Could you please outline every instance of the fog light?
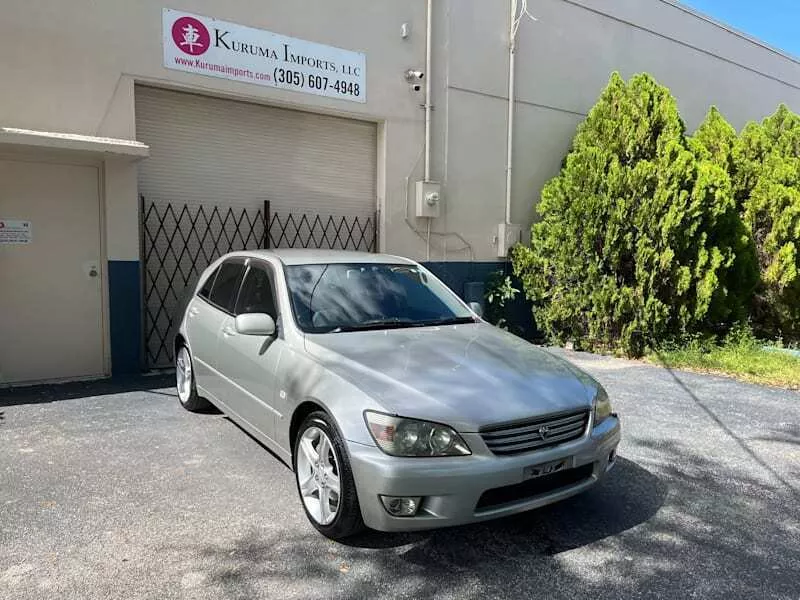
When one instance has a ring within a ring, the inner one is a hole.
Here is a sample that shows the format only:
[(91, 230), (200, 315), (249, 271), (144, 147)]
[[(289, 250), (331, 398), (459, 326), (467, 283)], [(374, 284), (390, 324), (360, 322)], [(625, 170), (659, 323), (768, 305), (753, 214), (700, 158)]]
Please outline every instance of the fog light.
[(391, 515), (401, 517), (407, 517), (414, 516), (418, 510), (420, 503), (420, 497), (403, 497), (381, 496), (381, 499), (385, 508)]

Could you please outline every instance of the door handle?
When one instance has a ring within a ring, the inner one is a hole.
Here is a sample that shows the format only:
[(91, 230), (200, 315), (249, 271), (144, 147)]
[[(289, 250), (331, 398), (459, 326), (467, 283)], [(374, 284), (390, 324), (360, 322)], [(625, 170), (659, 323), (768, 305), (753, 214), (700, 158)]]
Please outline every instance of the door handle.
[(235, 336), (237, 332), (236, 333), (235, 329), (229, 326), (226, 326), (223, 330), (223, 334), (227, 337)]
[(189, 316), (192, 317), (196, 316), (199, 312), (199, 311), (200, 310), (195, 307), (191, 307), (189, 311)]

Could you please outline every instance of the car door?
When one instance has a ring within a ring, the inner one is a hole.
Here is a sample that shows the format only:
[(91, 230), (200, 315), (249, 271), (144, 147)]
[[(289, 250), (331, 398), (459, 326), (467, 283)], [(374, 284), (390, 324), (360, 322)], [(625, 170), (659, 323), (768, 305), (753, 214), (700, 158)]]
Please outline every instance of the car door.
[(274, 271), (268, 263), (254, 259), (250, 259), (233, 314), (226, 317), (222, 324), (217, 352), (220, 372), (224, 374), (226, 381), (226, 395), (235, 399), (237, 414), (269, 439), (274, 440), (276, 421), (280, 416), (275, 409), (276, 371), (284, 345), (279, 331), (273, 336), (244, 335), (236, 331), (235, 316), (250, 313), (267, 313), (279, 323), (274, 282)]
[(232, 313), (237, 293), (244, 274), (245, 266), (243, 259), (231, 259), (224, 262), (204, 284), (200, 291), (191, 301), (187, 309), (186, 322), (186, 331), (193, 360), (196, 384), (199, 393), (217, 399), (225, 400), (220, 394), (222, 390), (218, 370), (218, 358), (217, 351), (219, 334), (225, 320)]

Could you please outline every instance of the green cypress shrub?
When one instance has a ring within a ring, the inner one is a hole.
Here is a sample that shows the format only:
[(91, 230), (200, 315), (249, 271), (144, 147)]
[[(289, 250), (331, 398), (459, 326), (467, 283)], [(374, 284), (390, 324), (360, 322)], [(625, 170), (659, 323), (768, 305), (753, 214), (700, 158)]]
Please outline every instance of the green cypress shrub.
[(761, 280), (753, 302), (752, 317), (757, 332), (762, 335), (783, 336), (791, 340), (800, 339), (800, 117), (781, 104), (776, 112), (761, 123), (749, 123), (743, 130), (733, 149), (732, 166), (735, 191), (744, 222), (751, 232), (755, 244)]
[(641, 355), (647, 346), (665, 338), (708, 327), (710, 320), (731, 319), (736, 309), (731, 307), (731, 286), (737, 246), (736, 208), (729, 176), (715, 161), (696, 156), (684, 134), (685, 129), (672, 94), (647, 74), (636, 75), (626, 83), (616, 72), (584, 122), (580, 124), (560, 174), (545, 185), (537, 209), (541, 219), (531, 227), (531, 247), (517, 246), (512, 255), (514, 269), (534, 307), (535, 320), (555, 341), (578, 340), (594, 348), (620, 349), (630, 355)]
[(703, 121), (689, 140), (690, 145), (699, 159), (713, 161), (731, 175), (734, 167), (733, 153), (737, 140), (737, 132), (726, 120), (716, 107), (712, 106)]
[[(726, 231), (735, 232), (734, 243), (734, 266), (722, 274), (721, 284), (717, 290), (717, 301), (714, 306), (722, 310), (710, 315), (710, 320), (716, 323), (742, 321), (747, 320), (751, 300), (759, 280), (759, 272), (755, 246), (750, 232), (740, 217), (737, 204), (737, 212), (729, 211), (724, 216), (731, 220), (723, 227)], [(712, 106), (704, 120), (689, 140), (690, 147), (700, 162), (711, 162), (719, 166), (733, 180), (735, 176), (734, 149), (738, 140), (736, 131), (725, 119), (716, 107)]]

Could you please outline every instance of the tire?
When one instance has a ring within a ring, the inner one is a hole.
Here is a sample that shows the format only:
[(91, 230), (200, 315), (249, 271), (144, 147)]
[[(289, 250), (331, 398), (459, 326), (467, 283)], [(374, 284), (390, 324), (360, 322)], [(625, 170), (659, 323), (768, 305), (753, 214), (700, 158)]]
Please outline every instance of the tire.
[[(293, 465), (299, 497), (310, 523), (323, 535), (334, 540), (340, 540), (356, 534), (365, 529), (349, 459), (341, 436), (328, 413), (318, 411), (310, 414), (302, 423), (297, 434), (293, 455)], [(328, 450), (325, 456), (320, 457), (319, 449)], [(319, 460), (315, 463), (313, 452), (309, 453), (308, 444)], [(328, 439), (327, 449), (323, 444), (322, 436)], [(338, 480), (338, 493), (334, 490)], [(331, 515), (335, 503), (335, 514)], [(310, 464), (315, 464), (315, 468), (310, 468)], [(329, 510), (323, 509), (326, 504)]]
[(206, 399), (200, 397), (197, 393), (192, 358), (188, 348), (184, 345), (180, 345), (176, 354), (176, 385), (179, 402), (183, 408), (191, 412), (203, 412), (209, 410), (211, 406)]

